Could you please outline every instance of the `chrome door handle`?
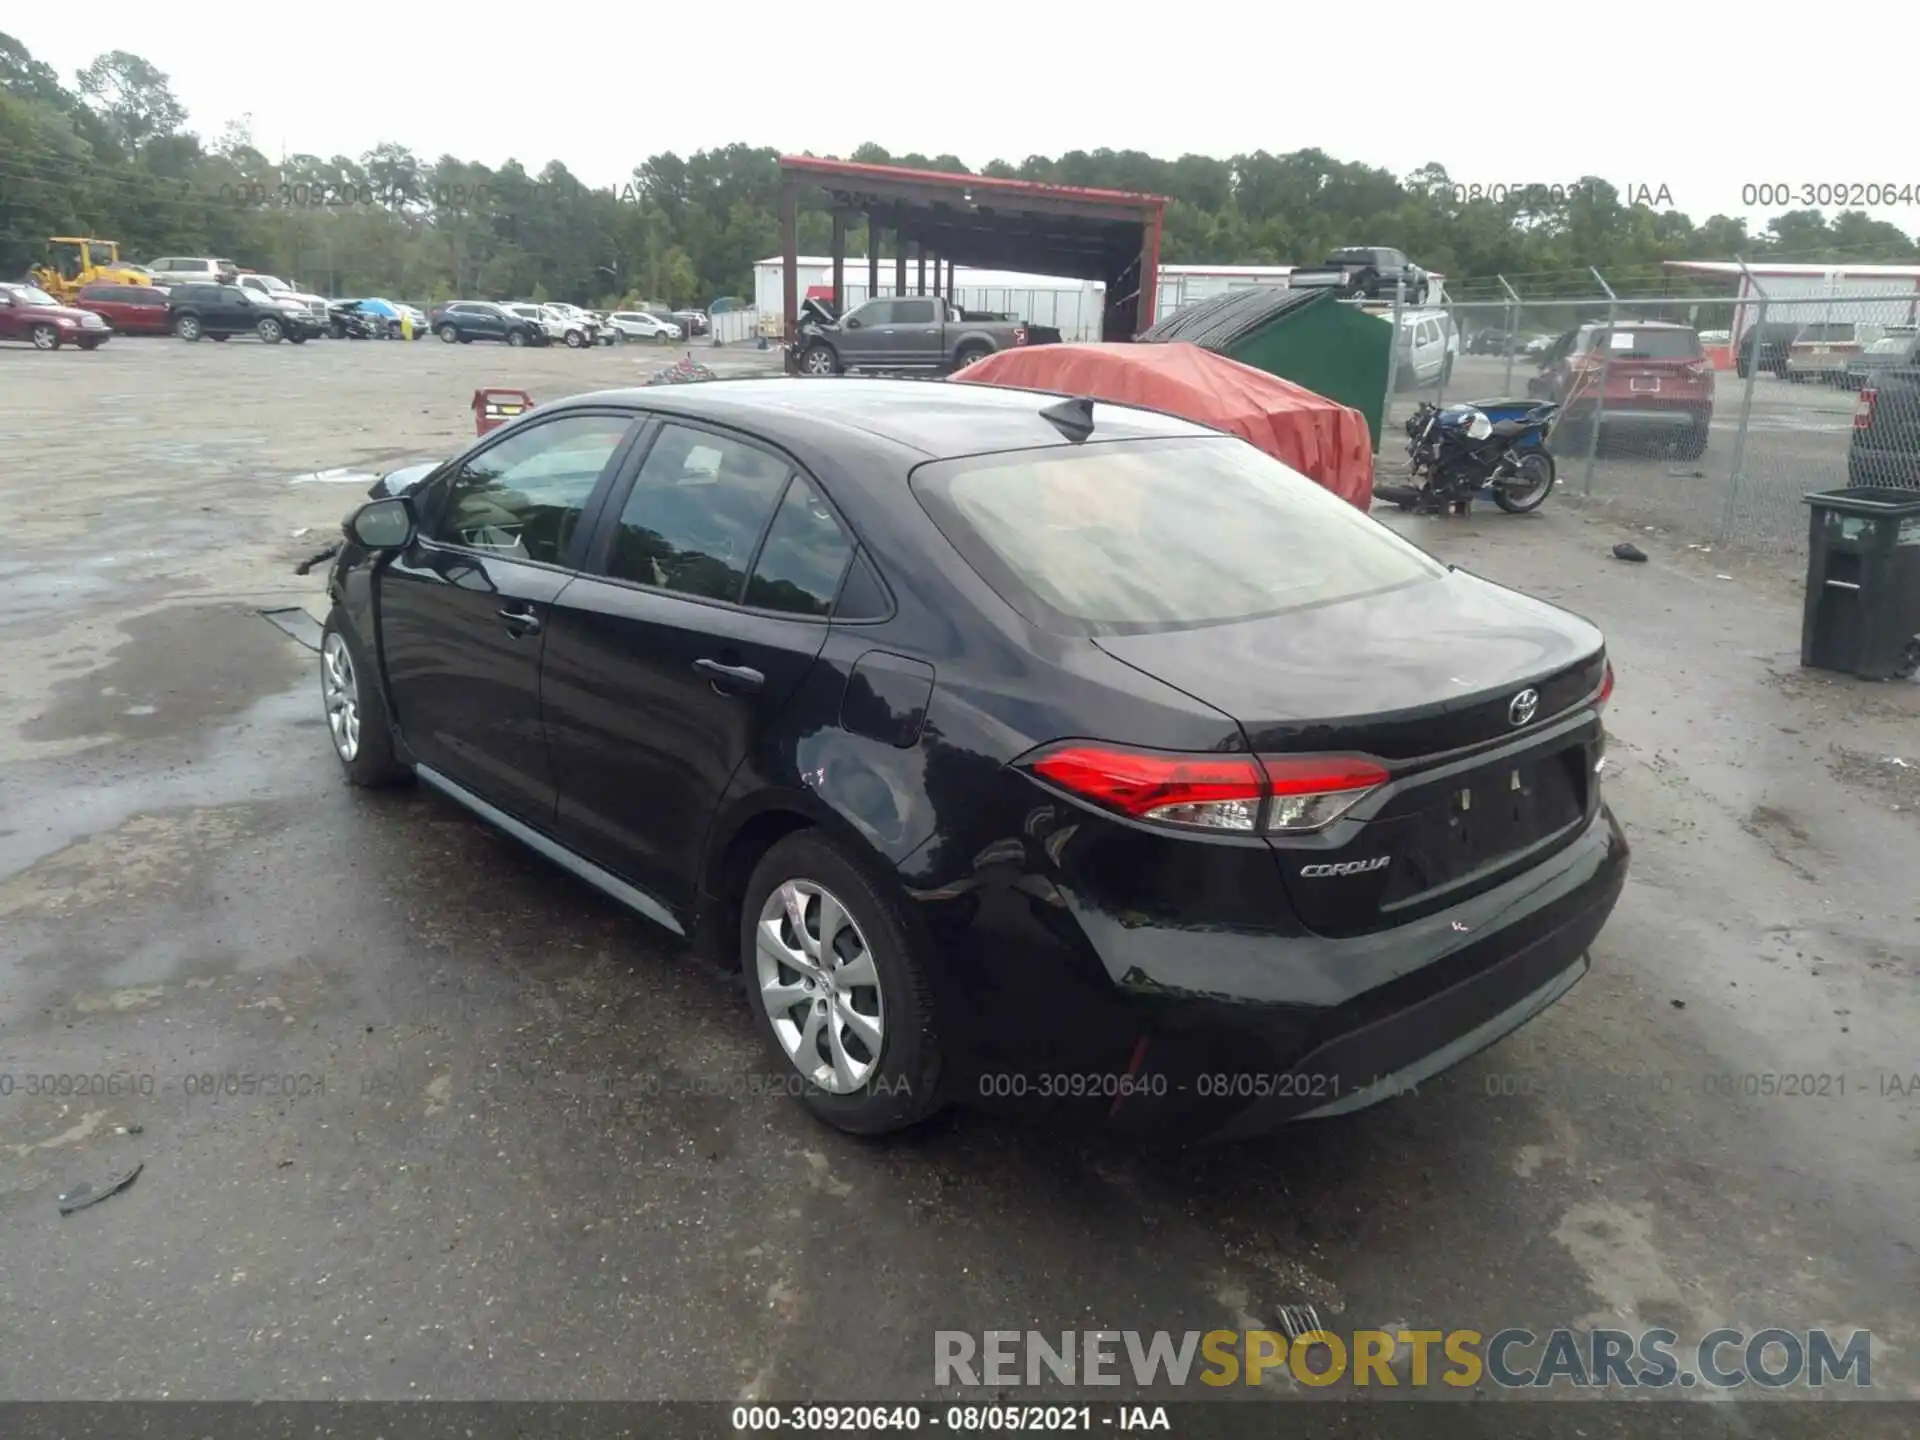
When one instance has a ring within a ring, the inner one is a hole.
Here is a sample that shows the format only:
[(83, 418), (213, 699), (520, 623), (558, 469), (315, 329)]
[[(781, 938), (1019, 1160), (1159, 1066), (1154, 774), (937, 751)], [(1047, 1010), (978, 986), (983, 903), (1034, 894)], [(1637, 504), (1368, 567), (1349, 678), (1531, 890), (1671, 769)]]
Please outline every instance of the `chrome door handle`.
[(537, 634), (541, 627), (541, 620), (529, 610), (519, 610), (503, 607), (496, 612), (506, 623), (508, 630), (516, 637)]
[(765, 678), (761, 671), (746, 666), (728, 665), (709, 658), (702, 658), (693, 662), (693, 669), (713, 679), (720, 688), (752, 692), (757, 691), (763, 687)]

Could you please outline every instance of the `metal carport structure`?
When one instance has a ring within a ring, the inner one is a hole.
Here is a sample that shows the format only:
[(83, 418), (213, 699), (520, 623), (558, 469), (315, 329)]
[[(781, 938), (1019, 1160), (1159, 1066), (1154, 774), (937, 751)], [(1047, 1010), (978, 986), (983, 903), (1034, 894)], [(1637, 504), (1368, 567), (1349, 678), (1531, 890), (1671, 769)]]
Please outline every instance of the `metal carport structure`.
[[(955, 264), (1013, 270), (1104, 282), (1106, 288), (1103, 339), (1128, 341), (1153, 323), (1165, 197), (842, 161), (808, 156), (781, 158), (784, 335), (790, 343), (799, 330), (798, 221), (800, 187), (812, 185), (826, 192), (833, 219), (832, 254), (836, 305), (843, 295), (847, 221), (857, 214), (868, 222), (868, 294), (879, 290), (882, 234), (892, 236), (893, 293), (949, 294)], [(909, 261), (915, 288), (909, 290)]]

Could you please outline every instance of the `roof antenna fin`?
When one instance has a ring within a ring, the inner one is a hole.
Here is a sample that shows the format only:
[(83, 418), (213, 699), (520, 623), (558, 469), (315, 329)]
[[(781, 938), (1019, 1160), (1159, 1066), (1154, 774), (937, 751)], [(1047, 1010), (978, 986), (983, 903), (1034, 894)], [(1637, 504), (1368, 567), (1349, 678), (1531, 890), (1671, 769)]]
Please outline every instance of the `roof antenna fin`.
[(1076, 444), (1087, 440), (1093, 433), (1093, 401), (1089, 397), (1073, 396), (1041, 409), (1040, 415), (1059, 430), (1066, 439)]

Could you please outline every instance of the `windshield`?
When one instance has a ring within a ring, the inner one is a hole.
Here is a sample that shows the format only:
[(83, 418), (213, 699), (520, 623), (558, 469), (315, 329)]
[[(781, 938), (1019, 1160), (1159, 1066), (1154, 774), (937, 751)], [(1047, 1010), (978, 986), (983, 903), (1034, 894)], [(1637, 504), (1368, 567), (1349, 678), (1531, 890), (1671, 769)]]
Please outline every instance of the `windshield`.
[(35, 286), (20, 284), (12, 284), (0, 288), (23, 303), (35, 305), (54, 305), (59, 304), (52, 295)]
[(263, 275), (251, 277), (259, 287), (273, 293), (292, 292), (292, 287), (282, 280), (276, 277)]
[(1014, 608), (1032, 623), (1098, 634), (1181, 628), (1254, 618), (1353, 598), (1444, 575), (1443, 566), (1305, 477), (1242, 440), (1210, 439), (1096, 443), (951, 460), (921, 466), (911, 481), (916, 496), (961, 555)]
[(1869, 353), (1882, 354), (1900, 354), (1916, 343), (1912, 337), (1881, 338), (1869, 347)]
[(1597, 332), (1592, 343), (1593, 350), (1606, 353), (1617, 359), (1693, 359), (1701, 357), (1698, 335), (1691, 330), (1673, 329), (1634, 329)]
[(1850, 323), (1823, 323), (1806, 325), (1800, 332), (1797, 338), (1800, 343), (1815, 342), (1849, 341), (1854, 338), (1854, 326)]
[(93, 243), (86, 247), (88, 261), (89, 265), (96, 267), (113, 265), (117, 259), (113, 246), (102, 243)]

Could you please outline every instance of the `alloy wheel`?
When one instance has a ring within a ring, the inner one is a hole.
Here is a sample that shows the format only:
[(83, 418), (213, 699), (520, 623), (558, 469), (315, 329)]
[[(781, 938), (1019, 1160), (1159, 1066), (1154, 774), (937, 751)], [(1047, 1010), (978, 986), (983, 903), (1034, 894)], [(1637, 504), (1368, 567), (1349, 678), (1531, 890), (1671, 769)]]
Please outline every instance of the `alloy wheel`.
[(830, 352), (822, 347), (808, 352), (804, 359), (804, 367), (807, 373), (817, 376), (831, 375), (833, 368), (833, 360)]
[(31, 334), (31, 340), (34, 347), (43, 351), (57, 349), (59, 341), (58, 333), (52, 325), (41, 324), (33, 327)]
[(884, 1042), (885, 1010), (879, 974), (863, 933), (842, 902), (818, 882), (797, 878), (785, 881), (768, 894), (755, 929), (755, 971), (764, 1007), (784, 1053), (807, 1080), (831, 1094), (850, 1094), (864, 1086), (880, 1061)]
[(329, 729), (336, 751), (343, 762), (351, 764), (359, 753), (360, 721), (356, 670), (344, 636), (336, 630), (326, 636), (322, 653), (323, 697)]

